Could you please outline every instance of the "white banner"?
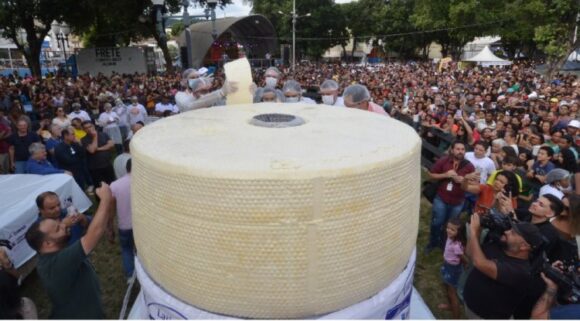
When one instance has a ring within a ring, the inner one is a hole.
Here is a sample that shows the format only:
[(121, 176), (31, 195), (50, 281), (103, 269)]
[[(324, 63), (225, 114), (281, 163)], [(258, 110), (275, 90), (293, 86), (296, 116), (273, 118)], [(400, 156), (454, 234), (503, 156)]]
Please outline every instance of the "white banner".
[(0, 240), (8, 240), (13, 248), (7, 252), (17, 269), (37, 253), (29, 247), (25, 239), (25, 234), (29, 227), (37, 220), (39, 212), (35, 200), (40, 193), (47, 191), (53, 191), (59, 195), (62, 209), (73, 205), (81, 212), (88, 210), (92, 204), (90, 200), (76, 183), (71, 176), (64, 174), (40, 175), (23, 174), (19, 175), (0, 175)]
[[(330, 314), (315, 317), (310, 319), (409, 319), (413, 288), (413, 278), (416, 255), (416, 251), (414, 251), (406, 267), (396, 279), (386, 288), (371, 298)], [(138, 279), (141, 285), (141, 292), (131, 311), (130, 318), (139, 319), (163, 320), (196, 319), (238, 319), (231, 317), (212, 313), (199, 309), (187, 304), (167, 293), (149, 277), (136, 256), (135, 265)], [(428, 311), (422, 314), (424, 320), (432, 317), (428, 309), (422, 309)]]

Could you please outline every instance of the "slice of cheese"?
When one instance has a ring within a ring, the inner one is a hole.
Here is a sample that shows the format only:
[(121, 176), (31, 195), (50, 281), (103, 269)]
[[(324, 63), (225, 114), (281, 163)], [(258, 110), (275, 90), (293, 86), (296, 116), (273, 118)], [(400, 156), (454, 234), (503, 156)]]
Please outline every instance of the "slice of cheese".
[[(259, 104), (198, 110), (167, 118), (147, 126), (136, 134), (131, 143), (133, 164), (132, 177), (133, 224), (136, 244), (141, 261), (148, 274), (168, 292), (191, 305), (219, 314), (251, 318), (302, 318), (332, 312), (369, 298), (388, 285), (404, 268), (415, 246), (418, 227), (420, 192), (420, 139), (410, 126), (367, 111), (302, 104), (282, 105)], [(295, 127), (258, 127), (253, 120), (255, 116), (277, 112), (301, 118)]]
[(253, 100), (253, 96), (250, 91), (250, 86), (253, 84), (251, 68), (249, 62), (246, 58), (241, 58), (225, 64), (224, 69), (227, 81), (235, 82), (237, 87), (237, 91), (228, 95), (227, 98), (227, 105), (246, 104), (250, 104)]

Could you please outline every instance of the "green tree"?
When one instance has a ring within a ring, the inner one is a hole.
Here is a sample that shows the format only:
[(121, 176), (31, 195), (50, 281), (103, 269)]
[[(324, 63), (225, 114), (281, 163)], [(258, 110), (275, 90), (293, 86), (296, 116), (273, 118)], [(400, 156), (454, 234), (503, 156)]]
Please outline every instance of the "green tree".
[[(2, 0), (0, 3), (0, 34), (4, 37), (11, 40), (23, 54), (25, 58), (32, 75), (37, 77), (41, 77), (40, 55), (43, 41), (51, 29), (51, 24), (55, 21), (62, 21), (68, 16), (73, 16), (79, 7), (77, 1), (71, 0)], [(21, 35), (24, 30), (24, 37)]]
[[(298, 56), (300, 52), (315, 58), (319, 58), (327, 49), (336, 45), (345, 45), (347, 41), (348, 35), (346, 28), (346, 21), (339, 6), (335, 4), (333, 0), (296, 0), (296, 12), (301, 17), (297, 19), (296, 26), (296, 51)], [(255, 0), (246, 2), (252, 4), (252, 13), (261, 14), (268, 18), (273, 24), (282, 43), (291, 43), (292, 33), (292, 18), (290, 14), (292, 11), (292, 0), (277, 1), (267, 0)], [(310, 12), (309, 18), (304, 16)]]
[(548, 69), (547, 73), (548, 79), (552, 77), (554, 73), (562, 67), (573, 50), (580, 46), (579, 38), (576, 33), (578, 27), (580, 23), (580, 3), (576, 0), (553, 0), (544, 2), (545, 19), (542, 24), (535, 28), (535, 40), (539, 48), (543, 50), (547, 57)]

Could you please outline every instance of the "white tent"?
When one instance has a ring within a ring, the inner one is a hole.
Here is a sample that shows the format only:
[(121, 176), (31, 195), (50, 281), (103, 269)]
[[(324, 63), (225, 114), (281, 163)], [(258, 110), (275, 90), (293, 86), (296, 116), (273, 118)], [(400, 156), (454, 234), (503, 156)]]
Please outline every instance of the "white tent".
[(487, 66), (500, 66), (509, 65), (512, 63), (508, 60), (505, 60), (498, 57), (493, 54), (489, 48), (489, 46), (485, 46), (478, 54), (468, 59), (466, 59), (463, 61), (475, 62), (479, 65), (486, 67)]

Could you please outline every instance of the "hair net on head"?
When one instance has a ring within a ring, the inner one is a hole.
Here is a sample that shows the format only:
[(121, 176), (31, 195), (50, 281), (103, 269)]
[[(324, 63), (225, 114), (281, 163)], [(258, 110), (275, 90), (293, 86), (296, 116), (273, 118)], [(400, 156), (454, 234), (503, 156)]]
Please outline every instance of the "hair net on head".
[(261, 102), (264, 95), (269, 94), (274, 94), (276, 97), (276, 101), (280, 102), (283, 101), (283, 97), (281, 97), (280, 92), (273, 88), (265, 87), (261, 89), (259, 95), (259, 102)]
[(336, 81), (329, 79), (327, 79), (323, 81), (323, 82), (320, 86), (320, 90), (337, 90), (339, 89), (339, 85)]
[(182, 79), (186, 79), (190, 77), (192, 74), (197, 73), (197, 70), (192, 68), (190, 68), (183, 71), (182, 75)]
[(197, 70), (192, 68), (189, 68), (182, 72), (182, 76), (181, 83), (182, 86), (187, 86), (189, 77), (197, 73)]
[(281, 74), (281, 73), (278, 68), (274, 67), (271, 67), (267, 68), (264, 74), (265, 75), (270, 76), (274, 76), (275, 73), (275, 77), (279, 77)]
[(301, 86), (297, 81), (291, 80), (287, 80), (284, 84), (282, 90), (283, 93), (291, 92), (295, 92), (299, 94), (303, 93), (302, 92)]
[(371, 96), (368, 90), (365, 86), (357, 84), (356, 84), (348, 86), (345, 90), (344, 89), (343, 96), (344, 98), (349, 97), (352, 103), (356, 104), (366, 100), (370, 100)]
[(212, 82), (209, 78), (201, 77), (202, 78), (193, 79), (191, 82), (190, 87), (193, 92), (199, 91), (200, 90), (207, 89), (212, 86)]

